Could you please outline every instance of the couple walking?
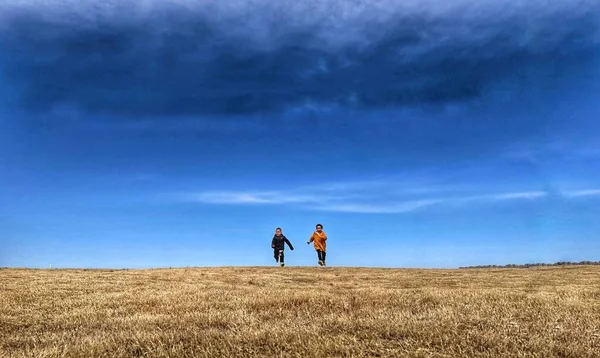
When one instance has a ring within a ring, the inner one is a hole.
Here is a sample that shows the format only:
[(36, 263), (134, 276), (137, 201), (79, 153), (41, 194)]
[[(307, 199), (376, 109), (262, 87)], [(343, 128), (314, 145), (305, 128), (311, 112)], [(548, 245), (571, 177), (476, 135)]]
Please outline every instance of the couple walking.
[[(316, 229), (311, 236), (307, 244), (313, 243), (313, 244), (318, 256), (318, 264), (321, 266), (326, 266), (325, 260), (326, 256), (326, 244), (327, 236), (323, 230), (323, 226), (320, 224), (316, 224)], [(274, 250), (274, 257), (277, 263), (278, 261), (282, 267), (285, 265), (284, 260), (284, 252), (285, 244), (287, 244), (292, 251), (294, 249), (290, 241), (282, 234), (282, 229), (278, 227), (272, 241), (272, 247)]]

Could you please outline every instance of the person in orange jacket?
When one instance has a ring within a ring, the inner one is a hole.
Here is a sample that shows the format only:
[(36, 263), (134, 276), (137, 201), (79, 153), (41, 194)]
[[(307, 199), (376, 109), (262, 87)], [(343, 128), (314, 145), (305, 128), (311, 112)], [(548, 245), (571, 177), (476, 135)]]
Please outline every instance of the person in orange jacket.
[(314, 243), (314, 247), (317, 252), (318, 256), (318, 264), (321, 266), (327, 266), (325, 261), (326, 257), (326, 244), (327, 236), (323, 230), (323, 226), (321, 224), (317, 224), (315, 230), (307, 243), (307, 244)]

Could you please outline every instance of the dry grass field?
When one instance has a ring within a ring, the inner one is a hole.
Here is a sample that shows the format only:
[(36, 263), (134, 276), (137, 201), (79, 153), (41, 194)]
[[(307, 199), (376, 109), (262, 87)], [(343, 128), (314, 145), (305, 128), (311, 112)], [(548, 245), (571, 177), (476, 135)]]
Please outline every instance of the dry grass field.
[(600, 357), (600, 266), (584, 267), (553, 267), (529, 269), (465, 270), (415, 270), (336, 268), (208, 268), (133, 270), (48, 270), (0, 269), (0, 357), (375, 357)]

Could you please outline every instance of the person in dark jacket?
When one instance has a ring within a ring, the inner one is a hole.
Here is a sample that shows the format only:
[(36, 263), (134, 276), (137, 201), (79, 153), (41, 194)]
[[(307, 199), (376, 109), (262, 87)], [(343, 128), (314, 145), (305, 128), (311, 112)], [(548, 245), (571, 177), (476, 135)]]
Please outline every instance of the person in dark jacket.
[(282, 228), (277, 228), (274, 236), (272, 240), (272, 245), (271, 245), (274, 250), (274, 257), (277, 263), (278, 261), (281, 267), (285, 266), (284, 259), (284, 252), (285, 244), (287, 244), (291, 250), (295, 250), (294, 249), (290, 241), (282, 234)]

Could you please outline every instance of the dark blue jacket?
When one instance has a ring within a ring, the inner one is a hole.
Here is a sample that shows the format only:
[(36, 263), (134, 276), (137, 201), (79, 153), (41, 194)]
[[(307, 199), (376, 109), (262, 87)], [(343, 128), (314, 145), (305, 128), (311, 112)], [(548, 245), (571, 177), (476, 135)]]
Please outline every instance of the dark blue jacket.
[(283, 234), (280, 236), (274, 235), (274, 236), (272, 240), (272, 247), (276, 250), (284, 250), (286, 243), (290, 248), (291, 250), (295, 250), (294, 249), (290, 241)]

